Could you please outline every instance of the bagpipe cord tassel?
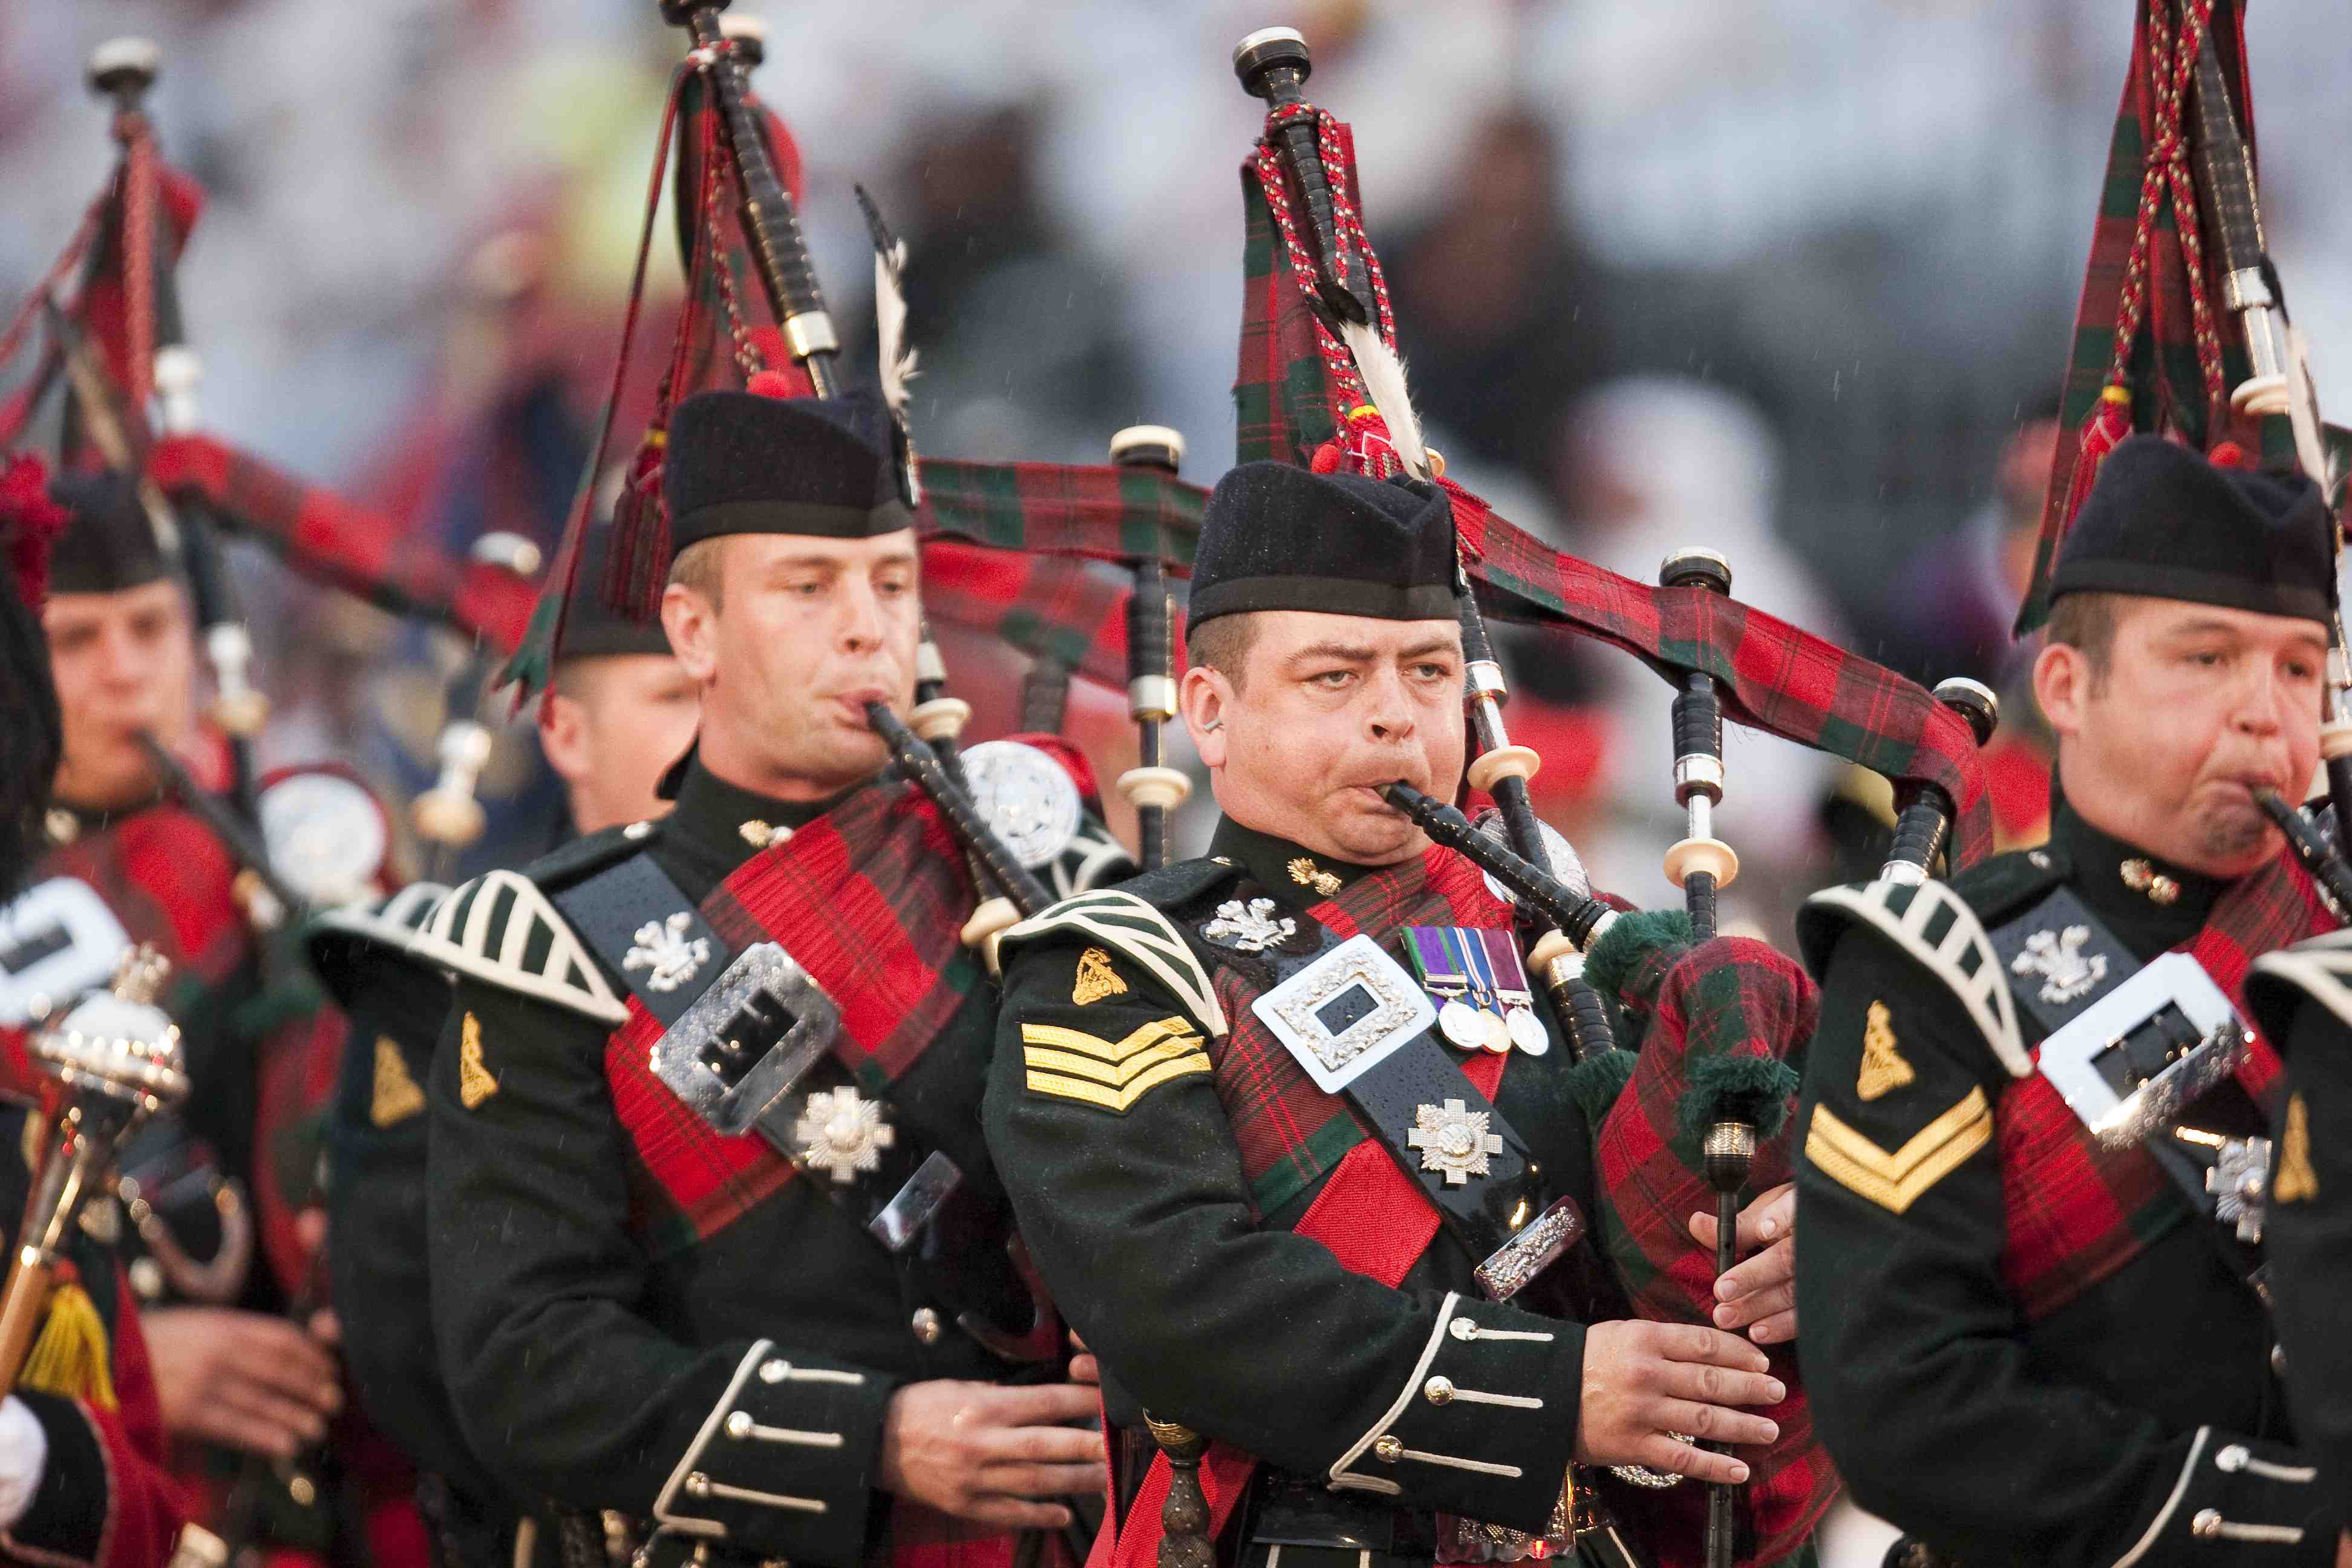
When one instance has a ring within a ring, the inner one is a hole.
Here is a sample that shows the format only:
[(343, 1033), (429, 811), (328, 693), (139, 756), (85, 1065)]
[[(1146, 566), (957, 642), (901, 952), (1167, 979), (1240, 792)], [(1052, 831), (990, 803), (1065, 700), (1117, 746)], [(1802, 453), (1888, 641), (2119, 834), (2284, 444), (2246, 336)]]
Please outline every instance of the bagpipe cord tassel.
[(105, 1325), (90, 1295), (76, 1279), (62, 1276), (52, 1290), (43, 1327), (27, 1357), (18, 1381), (20, 1387), (83, 1401), (110, 1412), (119, 1406), (111, 1375), (110, 1346)]

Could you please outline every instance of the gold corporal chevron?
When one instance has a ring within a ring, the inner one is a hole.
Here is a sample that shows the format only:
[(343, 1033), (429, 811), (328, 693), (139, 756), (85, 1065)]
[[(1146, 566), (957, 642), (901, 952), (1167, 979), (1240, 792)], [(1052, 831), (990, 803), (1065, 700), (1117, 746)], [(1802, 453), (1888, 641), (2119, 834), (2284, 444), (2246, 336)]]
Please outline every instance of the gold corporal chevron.
[(1153, 1088), (1178, 1078), (1213, 1070), (1197, 1027), (1182, 1016), (1171, 1016), (1141, 1026), (1116, 1042), (1075, 1027), (1026, 1022), (1022, 1026), (1027, 1087), (1032, 1092), (1085, 1102), (1122, 1114)]
[(1849, 1191), (1899, 1215), (1991, 1138), (1994, 1125), (1990, 1105), (1980, 1085), (1906, 1142), (1900, 1150), (1890, 1152), (1835, 1115), (1826, 1105), (1817, 1103), (1805, 1146), (1805, 1157)]

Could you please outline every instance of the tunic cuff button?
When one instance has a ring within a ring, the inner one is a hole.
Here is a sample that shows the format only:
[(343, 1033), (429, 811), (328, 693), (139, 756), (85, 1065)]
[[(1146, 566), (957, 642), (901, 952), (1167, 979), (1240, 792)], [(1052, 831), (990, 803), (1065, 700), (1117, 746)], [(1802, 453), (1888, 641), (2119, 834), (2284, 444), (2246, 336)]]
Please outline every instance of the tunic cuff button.
[(1404, 1447), (1401, 1439), (1392, 1435), (1384, 1435), (1376, 1439), (1373, 1445), (1373, 1452), (1378, 1458), (1389, 1462), (1394, 1462), (1402, 1457)]
[(2226, 1473), (2237, 1473), (2244, 1470), (2251, 1458), (2250, 1450), (2242, 1445), (2232, 1444), (2221, 1448), (2215, 1456), (2216, 1468)]
[(2218, 1510), (2209, 1508), (2200, 1510), (2194, 1516), (2190, 1523), (2191, 1535), (2200, 1540), (2212, 1540), (2220, 1538), (2224, 1522), (2223, 1517)]
[(910, 1325), (913, 1336), (919, 1344), (928, 1347), (938, 1343), (944, 1331), (943, 1323), (940, 1313), (928, 1306), (918, 1310), (912, 1316)]
[(1478, 1325), (1469, 1318), (1457, 1316), (1448, 1324), (1448, 1331), (1455, 1340), (1466, 1342), (1475, 1339), (1478, 1331)]
[(688, 1475), (685, 1483), (686, 1491), (698, 1498), (706, 1498), (709, 1495), (710, 1484), (709, 1478), (701, 1472), (695, 1472)]
[(771, 1384), (780, 1383), (788, 1375), (790, 1370), (788, 1363), (779, 1359), (772, 1359), (762, 1363), (759, 1369), (759, 1375), (761, 1381)]
[(725, 1429), (729, 1436), (740, 1440), (749, 1437), (752, 1432), (755, 1425), (754, 1419), (749, 1412), (739, 1410), (730, 1414), (725, 1420)]
[(1450, 1379), (1441, 1375), (1429, 1377), (1424, 1385), (1423, 1394), (1432, 1405), (1443, 1405), (1449, 1404), (1454, 1398), (1455, 1389)]

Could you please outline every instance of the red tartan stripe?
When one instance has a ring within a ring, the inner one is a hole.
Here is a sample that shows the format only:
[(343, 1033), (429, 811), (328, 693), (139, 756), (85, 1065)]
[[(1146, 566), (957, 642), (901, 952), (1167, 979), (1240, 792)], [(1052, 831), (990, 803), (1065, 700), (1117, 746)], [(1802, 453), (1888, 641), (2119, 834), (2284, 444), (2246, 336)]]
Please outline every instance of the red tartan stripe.
[(773, 939), (798, 961), (839, 1007), (845, 1038), (835, 1053), (872, 1088), (894, 1079), (912, 1063), (968, 995), (977, 973), (958, 934), (975, 903), (963, 854), (935, 809), (914, 789), (895, 784), (865, 789), (781, 845), (752, 858), (704, 902), (705, 916), (730, 943)]
[(617, 1119), (627, 1136), (631, 1156), (645, 1181), (632, 1181), (632, 1223), (644, 1245), (658, 1257), (708, 1238), (784, 1186), (795, 1173), (791, 1163), (757, 1133), (721, 1138), (651, 1070), (650, 1054), (664, 1027), (633, 997), (629, 1020), (608, 1039), (604, 1071)]
[[(951, 625), (997, 637), (1034, 657), (1051, 657), (1105, 686), (1123, 690), (1127, 683), (1127, 616), (1130, 592), (1107, 568), (1070, 557), (991, 550), (945, 537), (923, 542), (923, 600), (926, 615), (934, 624)], [(1181, 658), (1171, 674), (1181, 671)]]
[(921, 528), (926, 536), (944, 532), (997, 549), (1085, 555), (1110, 563), (1157, 555), (1179, 575), (1189, 575), (1207, 491), (1157, 470), (1037, 463), (987, 464), (926, 458), (921, 461)]

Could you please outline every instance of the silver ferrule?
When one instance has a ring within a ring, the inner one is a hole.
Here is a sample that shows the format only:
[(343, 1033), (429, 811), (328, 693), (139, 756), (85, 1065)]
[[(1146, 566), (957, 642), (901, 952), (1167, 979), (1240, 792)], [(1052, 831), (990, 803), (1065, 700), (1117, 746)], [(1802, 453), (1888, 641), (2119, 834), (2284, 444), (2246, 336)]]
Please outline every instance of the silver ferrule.
[(1150, 675), (1134, 678), (1129, 684), (1130, 716), (1136, 722), (1167, 722), (1175, 717), (1177, 710), (1177, 684), (1171, 678), (1164, 675)]
[(2222, 279), (2222, 290), (2225, 301), (2230, 309), (2240, 311), (2259, 309), (2267, 310), (2275, 304), (2267, 283), (2259, 268), (2243, 268), (2227, 273)]
[(1469, 663), (1465, 671), (1468, 691), (1474, 700), (1491, 700), (1497, 704), (1507, 701), (1508, 695), (1507, 686), (1501, 667), (1494, 660), (1476, 660)]
[(1491, 696), (1474, 693), (1470, 708), (1471, 721), (1480, 754), (1507, 746), (1510, 743), (1498, 702)]
[(1927, 879), (1926, 868), (1905, 860), (1890, 859), (1882, 866), (1878, 880), (1900, 886), (1915, 886), (1922, 884)]
[(793, 359), (805, 360), (817, 353), (839, 353), (840, 343), (828, 312), (819, 310), (788, 315), (782, 324), (782, 333)]
[(1712, 799), (1705, 793), (1694, 793), (1687, 798), (1687, 837), (1698, 840), (1710, 839), (1714, 837), (1711, 821)]
[(1679, 797), (1699, 790), (1713, 798), (1720, 799), (1726, 774), (1722, 758), (1710, 753), (1686, 753), (1676, 758), (1674, 772), (1675, 785)]
[(1713, 1124), (1707, 1131), (1704, 1142), (1704, 1156), (1709, 1159), (1753, 1160), (1757, 1146), (1757, 1129), (1752, 1124), (1738, 1121), (1723, 1121)]

